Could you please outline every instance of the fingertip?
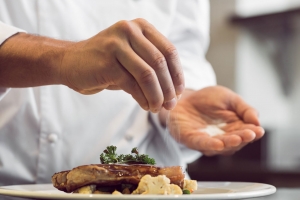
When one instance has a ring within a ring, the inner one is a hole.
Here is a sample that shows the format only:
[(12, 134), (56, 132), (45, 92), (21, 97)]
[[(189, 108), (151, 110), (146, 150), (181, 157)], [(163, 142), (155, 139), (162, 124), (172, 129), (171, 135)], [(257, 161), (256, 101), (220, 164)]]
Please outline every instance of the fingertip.
[(265, 133), (265, 132), (264, 128), (260, 127), (258, 127), (258, 130), (256, 134), (256, 139), (259, 139), (263, 137)]
[(177, 100), (178, 102), (181, 98), (182, 94), (178, 94), (180, 95), (177, 95)]
[(212, 150), (220, 151), (224, 150), (225, 146), (223, 142), (221, 140), (217, 139), (212, 139), (210, 145)]
[(243, 134), (242, 132), (243, 136), (243, 142), (248, 142), (246, 143), (253, 141), (256, 137), (256, 133), (251, 130), (244, 130)]
[(145, 98), (137, 98), (137, 97), (132, 95), (132, 96), (137, 102), (142, 109), (146, 111), (150, 111), (149, 105), (148, 104)]
[(144, 106), (142, 107), (145, 111), (149, 111), (149, 106)]
[(233, 136), (230, 136), (229, 145), (227, 146), (234, 147), (239, 146), (243, 141), (243, 139), (239, 136), (235, 135), (231, 135)]
[(175, 107), (177, 103), (177, 99), (175, 98), (171, 99), (170, 101), (164, 102), (164, 103), (163, 107), (168, 110), (173, 110)]
[(150, 112), (155, 113), (155, 114), (159, 112), (161, 110), (159, 109), (151, 109)]
[(247, 123), (253, 124), (259, 126), (260, 124), (259, 119), (259, 115), (257, 111), (255, 109), (251, 108), (252, 109), (248, 109), (244, 115), (244, 121)]
[(137, 101), (139, 100), (136, 100), (139, 104), (141, 108), (145, 110), (145, 111), (149, 111), (150, 109), (148, 103), (144, 102), (145, 101), (139, 102)]
[(265, 133), (265, 129), (262, 127), (260, 127), (260, 132), (262, 137)]
[(185, 89), (185, 88), (184, 84), (180, 84), (180, 85), (175, 86), (175, 88), (178, 99), (179, 100), (181, 96)]

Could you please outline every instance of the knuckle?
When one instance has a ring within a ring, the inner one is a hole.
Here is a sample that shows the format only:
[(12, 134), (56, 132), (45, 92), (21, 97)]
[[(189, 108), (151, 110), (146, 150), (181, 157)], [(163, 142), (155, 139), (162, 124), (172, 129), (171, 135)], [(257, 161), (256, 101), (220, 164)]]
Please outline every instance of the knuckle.
[(167, 69), (167, 63), (165, 57), (162, 55), (158, 55), (154, 56), (154, 59), (153, 59), (151, 67), (156, 71), (163, 70), (163, 69)]
[(133, 20), (135, 22), (140, 25), (144, 25), (150, 23), (148, 21), (143, 18), (137, 18)]
[(166, 48), (164, 55), (165, 53), (165, 56), (167, 59), (176, 60), (178, 59), (178, 53), (176, 48), (174, 47), (176, 46), (170, 45)]
[[(165, 97), (166, 98), (167, 97), (171, 97), (169, 98), (175, 97), (175, 91), (174, 87), (170, 86), (166, 88), (163, 88), (162, 90)], [(169, 100), (169, 99), (170, 98), (166, 99)]]
[(128, 81), (130, 89), (131, 87), (132, 94), (136, 94), (140, 92), (140, 88), (138, 84), (135, 80), (131, 79), (129, 80)]
[(118, 49), (120, 45), (119, 43), (120, 43), (118, 39), (114, 37), (111, 37), (107, 42), (106, 49), (108, 52), (112, 52)]
[(134, 29), (133, 24), (131, 21), (123, 20), (118, 22), (118, 26), (121, 32), (127, 35), (129, 35), (133, 33), (134, 33)]
[(148, 84), (152, 84), (155, 80), (156, 75), (154, 71), (155, 70), (149, 69), (144, 70), (140, 75), (140, 78), (139, 78), (141, 82), (141, 83)]
[(173, 73), (172, 78), (174, 83), (179, 85), (183, 83), (184, 81), (184, 77), (183, 72), (178, 72), (174, 74)]

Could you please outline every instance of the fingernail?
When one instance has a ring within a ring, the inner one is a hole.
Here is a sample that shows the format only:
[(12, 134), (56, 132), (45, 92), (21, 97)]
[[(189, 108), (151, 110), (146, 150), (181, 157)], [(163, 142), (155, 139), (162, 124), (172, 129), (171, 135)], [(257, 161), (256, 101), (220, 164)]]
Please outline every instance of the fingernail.
[(157, 113), (161, 110), (159, 109), (152, 109), (151, 111), (154, 113)]
[(176, 106), (177, 102), (176, 98), (175, 98), (171, 99), (171, 100), (164, 103), (164, 107), (168, 110), (171, 110)]

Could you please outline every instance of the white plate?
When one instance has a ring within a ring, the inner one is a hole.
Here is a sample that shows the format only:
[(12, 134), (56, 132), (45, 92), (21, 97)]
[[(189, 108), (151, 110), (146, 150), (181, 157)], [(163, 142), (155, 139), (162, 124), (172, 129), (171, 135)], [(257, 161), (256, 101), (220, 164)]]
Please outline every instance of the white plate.
[(212, 199), (236, 199), (257, 197), (264, 196), (272, 194), (276, 192), (276, 188), (271, 185), (259, 183), (237, 182), (198, 182), (198, 190), (190, 195), (124, 195), (118, 196), (112, 195), (94, 194), (90, 195), (86, 194), (70, 194), (62, 192), (53, 187), (52, 184), (21, 185), (17, 185), (7, 186), (0, 187), (0, 194), (9, 196), (22, 197), (42, 199), (76, 199), (89, 200), (93, 199), (104, 200), (126, 200), (130, 199), (151, 200), (172, 200), (176, 199), (185, 200)]

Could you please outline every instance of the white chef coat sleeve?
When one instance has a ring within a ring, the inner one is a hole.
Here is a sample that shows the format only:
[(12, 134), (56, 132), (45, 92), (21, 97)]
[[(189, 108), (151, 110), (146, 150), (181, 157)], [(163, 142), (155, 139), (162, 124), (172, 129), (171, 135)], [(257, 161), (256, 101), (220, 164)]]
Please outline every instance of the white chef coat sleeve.
[[(5, 24), (4, 23), (0, 21), (0, 46), (10, 37), (14, 35), (19, 32), (26, 32), (23, 30), (18, 28)], [(10, 88), (6, 88), (0, 87), (0, 100), (9, 92)]]
[(170, 41), (176, 46), (181, 62), (184, 72), (186, 88), (196, 90), (209, 86), (216, 84), (216, 79), (214, 71), (210, 64), (205, 57), (209, 44), (209, 1), (205, 0), (190, 0), (188, 1), (178, 1), (176, 10), (176, 14), (174, 15), (173, 22), (170, 27), (167, 36)]

